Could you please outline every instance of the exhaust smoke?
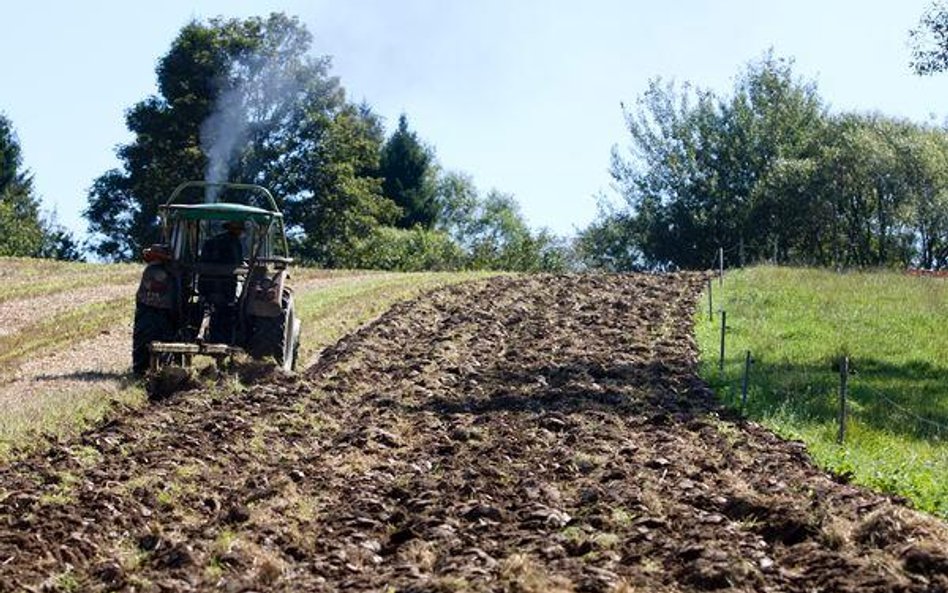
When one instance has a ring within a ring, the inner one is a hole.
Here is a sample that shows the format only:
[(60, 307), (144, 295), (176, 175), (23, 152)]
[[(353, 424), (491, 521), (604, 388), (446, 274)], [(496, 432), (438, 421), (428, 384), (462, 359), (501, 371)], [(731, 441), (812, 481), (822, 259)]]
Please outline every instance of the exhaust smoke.
[[(244, 75), (236, 85), (227, 87), (219, 94), (213, 111), (201, 125), (200, 132), (201, 148), (208, 160), (204, 181), (211, 183), (222, 183), (229, 180), (231, 167), (247, 143), (251, 125), (265, 134), (272, 133), (289, 111), (289, 107), (301, 99), (300, 94), (306, 91), (305, 78), (300, 77), (299, 64), (281, 61), (279, 54), (258, 54), (246, 58), (243, 67)], [(205, 193), (205, 202), (212, 203), (218, 201), (221, 187), (208, 187)], [(241, 65), (234, 65), (239, 70)]]
[[(201, 124), (200, 131), (201, 147), (208, 161), (204, 179), (209, 183), (222, 183), (227, 181), (231, 165), (239, 149), (246, 142), (246, 135), (249, 124), (244, 97), (243, 87), (239, 86), (223, 92), (219, 95), (213, 113)], [(210, 186), (205, 189), (205, 202), (210, 203), (217, 202), (221, 187)]]

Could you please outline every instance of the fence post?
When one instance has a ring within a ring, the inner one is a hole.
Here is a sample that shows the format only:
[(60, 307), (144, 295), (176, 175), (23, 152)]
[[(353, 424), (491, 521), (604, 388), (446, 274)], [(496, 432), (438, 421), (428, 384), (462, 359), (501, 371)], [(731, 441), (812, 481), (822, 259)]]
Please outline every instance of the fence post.
[(846, 406), (849, 370), (849, 357), (843, 357), (840, 362), (840, 377), (839, 400), (839, 407), (838, 416), (839, 428), (837, 438), (837, 443), (841, 444), (845, 441), (846, 423)]
[(744, 241), (742, 236), (739, 242), (739, 267), (742, 268), (744, 267), (745, 260)]
[(723, 247), (719, 247), (719, 285), (723, 286), (724, 262), (724, 251)]
[(724, 367), (725, 351), (725, 343), (726, 321), (726, 311), (722, 309), (720, 312), (721, 314), (721, 322), (720, 345), (720, 351), (719, 370), (723, 372)]
[(753, 361), (751, 356), (751, 352), (747, 349), (745, 356), (744, 372), (743, 376), (742, 387), (741, 410), (742, 414), (746, 408), (748, 393), (748, 386), (750, 367)]
[(711, 277), (709, 275), (708, 280), (708, 301), (709, 321), (713, 321), (713, 297), (712, 293), (713, 289), (713, 282)]

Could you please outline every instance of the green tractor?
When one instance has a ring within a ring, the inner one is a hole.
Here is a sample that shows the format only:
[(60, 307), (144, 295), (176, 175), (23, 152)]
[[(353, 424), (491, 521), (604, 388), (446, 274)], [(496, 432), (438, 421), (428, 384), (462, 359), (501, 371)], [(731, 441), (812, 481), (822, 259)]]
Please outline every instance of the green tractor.
[[(158, 369), (164, 364), (190, 365), (193, 355), (207, 355), (219, 360), (243, 351), (257, 359), (269, 357), (286, 370), (294, 369), (298, 355), (300, 324), (295, 315), (292, 289), (287, 285), (289, 256), (283, 218), (270, 191), (258, 185), (190, 181), (177, 187), (159, 211), (162, 227), (162, 242), (144, 250), (146, 265), (136, 297), (132, 353), (133, 372), (140, 374)], [(203, 195), (208, 192), (222, 197), (221, 201), (206, 202)], [(242, 200), (222, 201), (235, 195)]]

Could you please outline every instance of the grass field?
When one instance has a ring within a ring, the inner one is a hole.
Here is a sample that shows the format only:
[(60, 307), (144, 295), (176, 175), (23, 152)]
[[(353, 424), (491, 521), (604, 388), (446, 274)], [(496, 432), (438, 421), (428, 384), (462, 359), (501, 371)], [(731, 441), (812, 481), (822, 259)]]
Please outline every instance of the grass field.
[[(753, 354), (746, 414), (788, 437), (803, 439), (817, 462), (841, 474), (851, 474), (853, 481), (912, 499), (918, 507), (948, 519), (948, 279), (912, 277), (894, 272), (866, 272), (839, 274), (828, 271), (766, 267), (757, 267), (727, 273), (723, 288), (713, 281), (714, 308), (727, 311), (727, 353), (723, 372), (718, 371), (720, 317), (709, 323), (706, 299), (696, 315), (696, 332), (702, 355), (701, 373), (723, 398), (738, 407), (746, 350)], [(844, 445), (836, 444), (840, 357), (850, 357), (848, 425)]]
[(135, 264), (115, 264), (106, 266), (88, 263), (26, 258), (13, 258), (1, 257), (0, 262), (0, 303), (11, 300), (58, 293), (79, 288), (96, 286), (105, 283), (135, 282), (141, 275), (142, 266)]
[[(97, 421), (115, 403), (141, 407), (146, 400), (142, 383), (129, 374), (131, 326), (137, 278), (141, 275), (141, 266), (64, 263), (16, 258), (0, 258), (0, 277), (5, 285), (0, 292), (0, 318), (4, 308), (28, 311), (29, 320), (15, 331), (0, 335), (0, 454), (35, 443), (37, 435), (68, 436)], [(331, 271), (301, 268), (292, 271), (293, 285), (301, 287), (296, 293), (296, 308), (303, 325), (300, 365), (304, 365), (322, 349), (359, 326), (380, 315), (395, 302), (411, 298), (439, 286), (488, 276), (480, 273), (436, 273), (396, 274), (359, 271)], [(99, 286), (120, 286), (128, 285), (127, 295), (94, 302), (77, 301), (52, 315), (29, 308), (33, 298), (65, 296)]]

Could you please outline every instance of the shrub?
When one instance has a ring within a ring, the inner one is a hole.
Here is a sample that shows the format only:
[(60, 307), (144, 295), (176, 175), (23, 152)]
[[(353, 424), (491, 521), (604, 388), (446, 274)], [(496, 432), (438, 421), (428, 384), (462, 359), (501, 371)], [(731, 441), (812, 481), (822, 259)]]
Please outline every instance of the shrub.
[(402, 229), (391, 227), (377, 227), (366, 237), (356, 242), (345, 263), (348, 268), (373, 269), (410, 272), (415, 271), (443, 271), (461, 269), (464, 265), (465, 256), (461, 248), (444, 232), (428, 230), (418, 227), (410, 229)]

